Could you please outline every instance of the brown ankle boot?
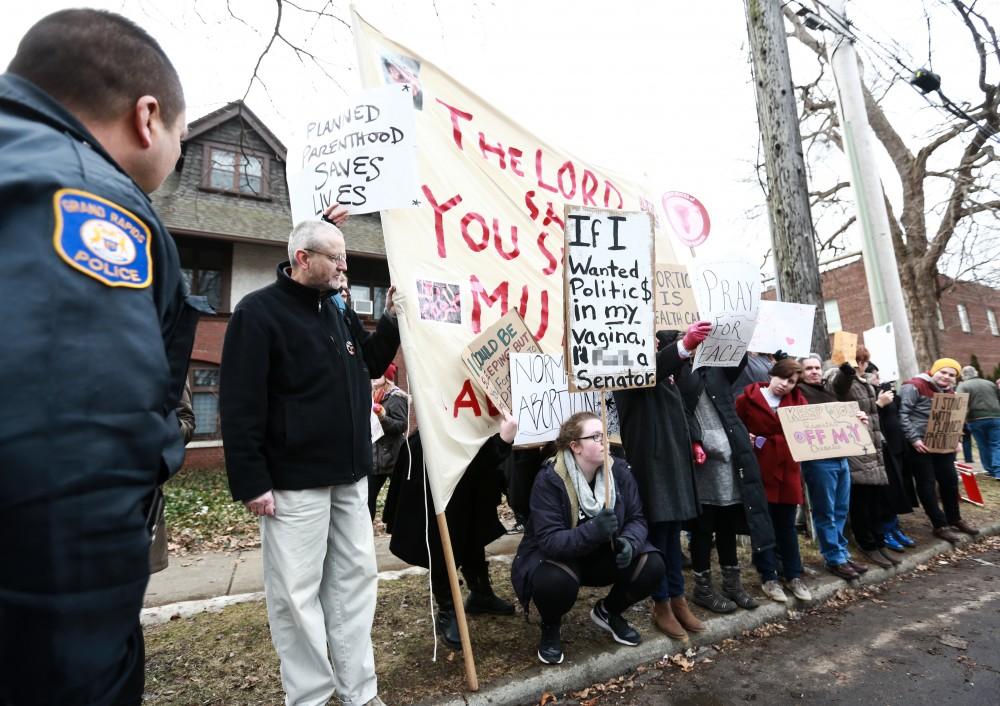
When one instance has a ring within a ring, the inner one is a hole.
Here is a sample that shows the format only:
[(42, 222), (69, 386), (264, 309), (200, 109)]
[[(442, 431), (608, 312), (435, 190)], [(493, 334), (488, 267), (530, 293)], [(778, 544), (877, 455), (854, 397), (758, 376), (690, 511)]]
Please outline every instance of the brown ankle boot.
[(678, 621), (673, 612), (670, 601), (654, 601), (652, 611), (652, 620), (659, 631), (674, 639), (684, 640), (689, 636)]
[(686, 631), (691, 632), (701, 632), (705, 629), (704, 625), (691, 611), (684, 596), (678, 596), (670, 599), (673, 614)]

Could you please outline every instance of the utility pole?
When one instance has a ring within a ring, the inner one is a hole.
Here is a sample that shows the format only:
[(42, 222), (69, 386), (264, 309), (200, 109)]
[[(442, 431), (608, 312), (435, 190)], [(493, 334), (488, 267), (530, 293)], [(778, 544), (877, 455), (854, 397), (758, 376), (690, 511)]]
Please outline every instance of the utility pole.
[(868, 120), (861, 80), (857, 53), (852, 38), (845, 36), (846, 15), (844, 0), (826, 0), (826, 20), (833, 35), (826, 41), (828, 58), (839, 94), (838, 105), (841, 119), (843, 143), (850, 166), (852, 188), (862, 235), (861, 248), (875, 326), (893, 322), (900, 375), (903, 381), (918, 373), (916, 356), (892, 241), (887, 211), (876, 159), (876, 141)]
[(815, 246), (802, 144), (790, 66), (784, 21), (778, 0), (745, 0), (748, 32), (752, 53), (757, 109), (766, 167), (768, 208), (776, 270), (777, 291), (782, 301), (817, 304), (811, 349), (826, 359), (831, 356), (818, 261)]

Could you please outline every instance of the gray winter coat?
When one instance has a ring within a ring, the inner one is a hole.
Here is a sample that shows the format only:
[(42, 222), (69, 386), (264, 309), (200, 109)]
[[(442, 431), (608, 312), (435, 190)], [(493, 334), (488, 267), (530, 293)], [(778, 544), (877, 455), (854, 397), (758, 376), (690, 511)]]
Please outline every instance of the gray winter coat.
[(861, 411), (868, 415), (868, 427), (877, 452), (861, 456), (848, 457), (852, 484), (877, 486), (888, 485), (888, 479), (881, 451), (884, 439), (881, 431), (878, 407), (876, 403), (878, 394), (874, 387), (862, 378), (858, 377), (854, 368), (847, 363), (840, 367), (837, 377), (842, 378), (841, 385), (834, 384), (834, 387), (843, 389), (845, 379), (851, 381), (845, 392), (838, 395), (839, 401), (856, 401)]
[(903, 385), (900, 391), (900, 422), (903, 433), (909, 443), (913, 443), (924, 438), (927, 428), (934, 394), (947, 391), (939, 387), (927, 373), (920, 373)]

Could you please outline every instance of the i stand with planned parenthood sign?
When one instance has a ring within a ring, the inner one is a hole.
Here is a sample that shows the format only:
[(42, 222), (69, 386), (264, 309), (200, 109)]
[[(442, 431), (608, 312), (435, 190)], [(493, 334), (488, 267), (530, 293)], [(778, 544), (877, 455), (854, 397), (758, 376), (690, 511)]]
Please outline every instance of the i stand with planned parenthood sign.
[[(656, 382), (654, 311), (654, 236), (652, 219), (647, 212), (627, 212), (566, 205), (565, 210), (565, 253), (564, 258), (566, 322), (566, 361), (569, 390), (576, 392), (601, 392), (601, 419), (606, 438), (608, 434), (607, 412), (604, 392), (654, 386)], [(607, 445), (605, 445), (606, 505), (609, 500), (612, 479)]]

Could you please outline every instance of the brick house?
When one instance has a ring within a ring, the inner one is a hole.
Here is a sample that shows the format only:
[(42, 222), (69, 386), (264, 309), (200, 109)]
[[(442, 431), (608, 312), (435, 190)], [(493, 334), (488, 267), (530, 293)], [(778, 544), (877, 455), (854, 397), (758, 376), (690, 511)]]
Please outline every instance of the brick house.
[[(242, 101), (235, 101), (192, 122), (176, 168), (151, 198), (158, 214), (177, 242), (183, 274), (193, 293), (206, 296), (218, 314), (203, 318), (199, 324), (189, 371), (197, 424), (195, 438), (189, 445), (186, 467), (222, 466), (218, 405), (218, 386), (222, 344), (230, 314), (243, 296), (274, 281), (276, 266), (287, 259), (287, 240), (292, 223), (285, 177), (286, 148)], [(372, 328), (383, 308), (389, 277), (379, 214), (353, 216), (343, 228), (347, 243), (352, 301), (366, 327)]]
[[(984, 375), (991, 376), (996, 366), (1000, 365), (1000, 327), (997, 322), (1000, 315), (1000, 291), (978, 283), (951, 280), (941, 275), (942, 286), (951, 285), (942, 294), (938, 311), (938, 322), (942, 353), (966, 365), (970, 363), (972, 353), (978, 357)], [(827, 270), (822, 273), (822, 288), (829, 331), (843, 330), (858, 333), (873, 328), (874, 324), (863, 261), (859, 257), (848, 264)], [(764, 292), (764, 298), (774, 299), (774, 290)]]

